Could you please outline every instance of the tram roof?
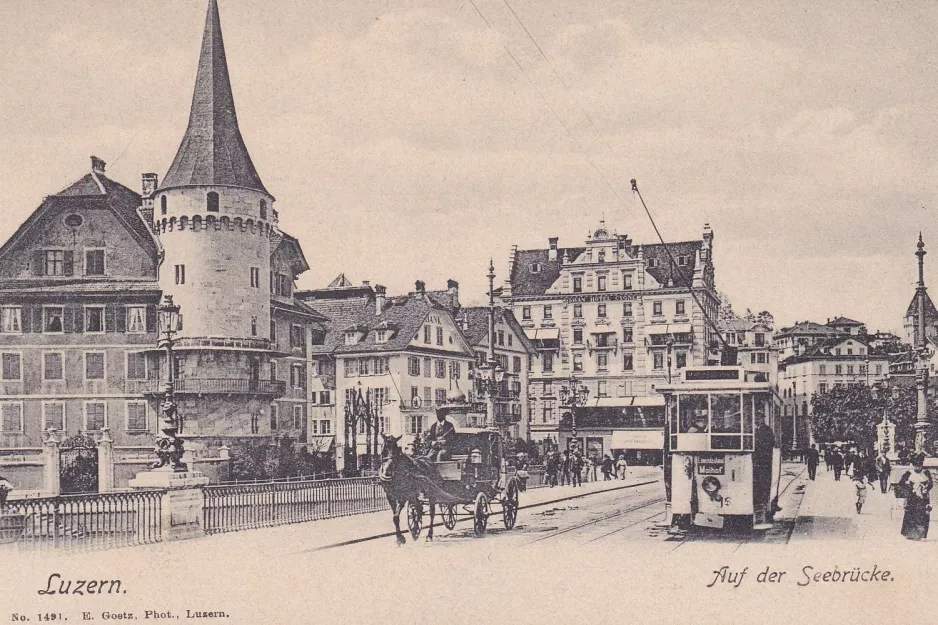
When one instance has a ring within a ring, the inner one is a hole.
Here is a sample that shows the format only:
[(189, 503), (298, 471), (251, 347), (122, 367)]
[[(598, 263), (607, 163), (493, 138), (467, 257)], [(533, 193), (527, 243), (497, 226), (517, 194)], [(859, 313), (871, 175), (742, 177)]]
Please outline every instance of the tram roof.
[(656, 385), (656, 390), (663, 393), (668, 392), (678, 392), (684, 390), (728, 390), (732, 389), (747, 390), (758, 390), (771, 391), (773, 387), (765, 371), (749, 371), (742, 367), (720, 366), (709, 366), (707, 367), (689, 367), (681, 370), (680, 378), (667, 384)]

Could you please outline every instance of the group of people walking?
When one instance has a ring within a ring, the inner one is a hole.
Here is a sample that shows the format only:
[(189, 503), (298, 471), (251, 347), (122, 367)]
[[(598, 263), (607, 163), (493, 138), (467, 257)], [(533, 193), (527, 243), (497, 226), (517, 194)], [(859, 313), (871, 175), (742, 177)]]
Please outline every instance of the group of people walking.
[(550, 487), (567, 485), (576, 486), (581, 485), (585, 481), (598, 481), (597, 470), (602, 474), (604, 482), (614, 479), (626, 480), (628, 465), (624, 455), (620, 454), (617, 460), (613, 461), (609, 454), (605, 454), (601, 459), (585, 456), (575, 448), (569, 451), (558, 452), (554, 451), (548, 452), (545, 462), (546, 478)]
[(828, 471), (833, 473), (835, 481), (840, 481), (843, 474), (851, 479), (856, 491), (855, 507), (858, 515), (866, 501), (868, 489), (874, 489), (877, 481), (882, 494), (887, 494), (894, 484), (896, 497), (906, 500), (901, 534), (912, 540), (923, 540), (927, 538), (931, 507), (930, 502), (930, 492), (933, 487), (933, 479), (930, 472), (924, 468), (924, 454), (910, 454), (906, 451), (898, 456), (899, 464), (904, 470), (899, 480), (893, 483), (891, 479), (893, 464), (881, 449), (874, 457), (852, 447), (842, 451), (841, 446), (827, 445), (819, 451), (813, 443), (805, 456), (809, 479), (815, 480), (818, 467), (822, 458)]

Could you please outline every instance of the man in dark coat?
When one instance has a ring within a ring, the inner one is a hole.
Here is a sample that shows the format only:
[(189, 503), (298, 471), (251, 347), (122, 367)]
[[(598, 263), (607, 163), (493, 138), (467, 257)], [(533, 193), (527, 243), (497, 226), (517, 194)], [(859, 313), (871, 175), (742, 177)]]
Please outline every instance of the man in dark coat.
[(449, 453), (448, 447), (456, 434), (454, 425), (446, 419), (446, 413), (442, 410), (437, 412), (437, 420), (431, 427), (429, 431), (430, 456), (437, 461), (443, 460)]
[(812, 444), (806, 453), (806, 461), (809, 479), (813, 481), (815, 478), (817, 469), (819, 462), (819, 453), (816, 444)]
[(834, 473), (835, 481), (840, 481), (841, 476), (844, 466), (844, 458), (839, 449), (835, 448), (831, 453), (831, 463)]

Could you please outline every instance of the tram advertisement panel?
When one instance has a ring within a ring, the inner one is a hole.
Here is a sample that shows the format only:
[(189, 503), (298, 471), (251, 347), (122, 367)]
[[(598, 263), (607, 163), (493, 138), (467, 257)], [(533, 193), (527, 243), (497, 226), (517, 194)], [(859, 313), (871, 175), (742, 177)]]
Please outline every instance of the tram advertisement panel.
[(751, 456), (742, 454), (708, 454), (699, 456), (697, 464), (696, 486), (698, 490), (697, 499), (699, 512), (705, 514), (732, 515), (745, 515), (752, 514), (752, 487)]

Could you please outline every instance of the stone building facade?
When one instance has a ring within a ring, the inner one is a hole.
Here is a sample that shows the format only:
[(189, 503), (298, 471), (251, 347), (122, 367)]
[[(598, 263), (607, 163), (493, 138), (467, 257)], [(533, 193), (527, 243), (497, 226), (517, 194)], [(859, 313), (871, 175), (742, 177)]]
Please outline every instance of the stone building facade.
[[(55, 445), (78, 436), (92, 442), (104, 438), (113, 446), (100, 483), (118, 488), (152, 461), (152, 446), (157, 430), (157, 409), (169, 363), (157, 345), (156, 308), (163, 295), (172, 295), (182, 312), (174, 349), (175, 391), (192, 461), (213, 479), (223, 478), (229, 452), (270, 441), (274, 434), (302, 443), (309, 434), (308, 418), (314, 401), (306, 377), (312, 365), (313, 344), (326, 319), (295, 298), (292, 287), (297, 276), (309, 268), (298, 242), (280, 229), (273, 198), (258, 175), (239, 131), (216, 1), (209, 2), (188, 127), (165, 178), (143, 173), (140, 194), (106, 177), (104, 162), (92, 156), (92, 171), (61, 192), (49, 196), (0, 249), (0, 359), (0, 469), (22, 491), (52, 491), (56, 482), (39, 459), (45, 441)], [(317, 429), (333, 430), (317, 419)]]
[(641, 461), (661, 455), (664, 417), (663, 397), (655, 392), (655, 385), (667, 381), (680, 367), (719, 363), (718, 335), (704, 317), (704, 309), (712, 320), (718, 318), (719, 300), (715, 288), (712, 230), (707, 225), (700, 240), (665, 244), (634, 244), (630, 238), (609, 231), (603, 222), (580, 247), (562, 248), (558, 238), (550, 238), (546, 249), (512, 250), (509, 259), (509, 277), (501, 291), (501, 299), (509, 306), (538, 350), (539, 357), (529, 378), (532, 401), (531, 436), (566, 447), (572, 430), (572, 411), (561, 403), (559, 392), (572, 375), (590, 390), (587, 406), (576, 409), (576, 421), (580, 446), (592, 454), (622, 451)]

